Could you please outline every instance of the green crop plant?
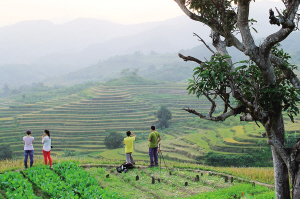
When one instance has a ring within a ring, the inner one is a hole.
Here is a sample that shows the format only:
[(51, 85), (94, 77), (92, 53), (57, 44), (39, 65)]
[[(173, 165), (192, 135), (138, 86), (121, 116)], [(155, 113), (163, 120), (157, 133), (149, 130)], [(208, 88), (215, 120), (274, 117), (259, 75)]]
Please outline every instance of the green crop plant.
[(114, 199), (121, 198), (118, 194), (111, 192), (107, 189), (103, 189), (99, 187), (98, 182), (95, 178), (91, 177), (90, 177), (89, 173), (84, 170), (80, 167), (78, 167), (78, 164), (70, 163), (66, 162), (64, 163), (60, 163), (55, 165), (54, 167), (54, 171), (62, 177), (62, 180), (65, 180), (66, 184), (71, 187), (74, 192), (79, 196), (84, 199), (95, 198), (99, 197), (102, 198), (109, 198)]
[(23, 176), (20, 172), (8, 172), (0, 176), (0, 191), (1, 189), (5, 190), (6, 193), (6, 197), (10, 198), (27, 199), (36, 199), (40, 198), (38, 197), (34, 194), (32, 184), (26, 179)]
[(59, 175), (56, 174), (49, 169), (49, 167), (43, 166), (39, 167), (33, 167), (27, 170), (23, 171), (24, 174), (42, 190), (50, 196), (56, 198), (73, 198), (79, 198), (79, 196), (75, 194), (73, 188), (68, 184), (60, 179)]

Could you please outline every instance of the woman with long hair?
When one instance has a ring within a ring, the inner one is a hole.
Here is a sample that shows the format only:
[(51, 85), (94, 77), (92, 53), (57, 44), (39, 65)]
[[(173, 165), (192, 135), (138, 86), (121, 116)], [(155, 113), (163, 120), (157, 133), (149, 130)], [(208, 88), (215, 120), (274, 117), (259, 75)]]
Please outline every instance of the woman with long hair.
[(27, 165), (28, 156), (30, 156), (30, 167), (34, 166), (33, 165), (33, 155), (34, 151), (33, 144), (32, 144), (34, 141), (34, 137), (31, 137), (31, 131), (29, 130), (26, 131), (26, 136), (23, 137), (24, 147), (24, 162), (25, 168), (29, 167)]
[(50, 132), (49, 130), (45, 130), (44, 133), (43, 137), (42, 135), (43, 150), (43, 154), (45, 162), (45, 165), (47, 165), (47, 159), (49, 159), (50, 168), (52, 168), (52, 160), (50, 155), (51, 151), (51, 143)]

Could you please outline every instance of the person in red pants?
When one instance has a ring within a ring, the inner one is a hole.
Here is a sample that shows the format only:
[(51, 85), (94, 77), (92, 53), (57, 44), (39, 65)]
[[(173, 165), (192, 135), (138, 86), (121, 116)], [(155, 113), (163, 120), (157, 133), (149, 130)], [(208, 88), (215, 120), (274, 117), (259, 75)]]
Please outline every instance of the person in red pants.
[(49, 130), (45, 130), (44, 133), (43, 137), (42, 135), (43, 150), (43, 154), (45, 162), (45, 165), (47, 165), (47, 159), (49, 159), (50, 169), (52, 169), (52, 160), (50, 155), (51, 153), (51, 143), (50, 132)]

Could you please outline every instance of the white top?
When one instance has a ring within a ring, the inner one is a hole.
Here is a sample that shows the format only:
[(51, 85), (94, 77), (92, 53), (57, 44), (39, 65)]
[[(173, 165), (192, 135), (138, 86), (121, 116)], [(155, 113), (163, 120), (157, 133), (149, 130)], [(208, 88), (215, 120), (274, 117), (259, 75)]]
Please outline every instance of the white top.
[(25, 136), (23, 137), (24, 145), (24, 150), (34, 150), (33, 146), (32, 142), (33, 144), (34, 138), (34, 137), (29, 136)]
[(50, 140), (49, 136), (45, 136), (42, 141), (43, 145), (43, 150), (46, 151), (50, 151), (51, 149), (51, 138)]

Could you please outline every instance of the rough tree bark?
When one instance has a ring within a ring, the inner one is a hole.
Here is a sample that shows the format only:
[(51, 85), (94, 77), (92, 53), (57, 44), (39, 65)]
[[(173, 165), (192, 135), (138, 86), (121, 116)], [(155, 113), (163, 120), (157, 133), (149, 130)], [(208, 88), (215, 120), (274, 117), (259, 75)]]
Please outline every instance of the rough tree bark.
[[(290, 198), (289, 177), (288, 173), (288, 169), (285, 163), (278, 152), (274, 146), (271, 146), (273, 158), (274, 171), (275, 183), (275, 189), (276, 197), (281, 199), (286, 198)], [(281, 113), (279, 113), (279, 114), (273, 117), (272, 116), (271, 123), (272, 123), (271, 127), (270, 127), (273, 132), (281, 143), (283, 146), (284, 144), (284, 123), (283, 118)]]
[[(271, 48), (289, 36), (296, 26), (294, 21), (300, 4), (300, 0), (282, 0), (286, 8), (286, 12), (283, 14), (276, 9), (278, 13), (278, 18), (270, 8), (270, 24), (281, 26), (280, 30), (268, 36), (260, 46), (256, 46), (249, 27), (249, 11), (251, 1), (247, 0), (238, 0), (237, 9), (238, 11), (236, 23), (242, 38), (242, 42), (233, 35), (232, 31), (228, 29), (227, 15), (229, 11), (226, 11), (224, 0), (211, 0), (220, 15), (219, 17), (211, 17), (206, 13), (200, 12), (193, 10), (188, 6), (194, 1), (204, 4), (208, 2), (197, 0), (174, 0), (179, 6), (183, 12), (193, 20), (204, 23), (212, 29), (212, 34), (213, 44), (217, 51), (222, 55), (228, 55), (226, 47), (233, 46), (249, 57), (259, 68), (263, 76), (264, 86), (274, 85), (278, 80), (273, 69), (276, 67), (280, 68), (282, 72), (282, 78), (288, 79), (296, 89), (300, 89), (300, 81), (294, 73), (290, 70), (282, 59), (271, 54)], [(234, 108), (225, 100), (225, 96), (222, 98), (225, 104), (224, 112), (220, 115), (215, 117), (211, 116), (215, 109), (215, 105), (213, 100), (209, 96), (205, 95), (212, 104), (212, 108), (206, 116), (191, 109), (183, 109), (185, 110), (200, 117), (200, 118), (215, 121), (222, 121), (229, 117), (242, 113), (241, 121), (259, 121), (264, 127), (268, 138), (268, 142), (271, 146), (273, 158), (275, 183), (275, 190), (277, 199), (300, 198), (300, 141), (290, 150), (285, 149), (285, 137), (284, 122), (280, 105), (275, 103), (274, 106), (279, 108), (269, 111), (258, 111), (257, 99), (253, 102), (249, 102), (243, 95), (232, 79), (229, 86), (231, 90), (231, 95), (236, 99), (240, 101), (242, 105)], [(194, 61), (201, 65), (202, 61), (193, 57), (181, 55), (178, 55), (185, 61)], [(290, 179), (292, 187), (292, 191), (290, 193), (289, 184)], [(231, 59), (227, 59), (227, 62), (232, 65)], [(220, 36), (224, 36), (224, 40), (220, 40)], [(227, 111), (228, 106), (230, 110)]]

